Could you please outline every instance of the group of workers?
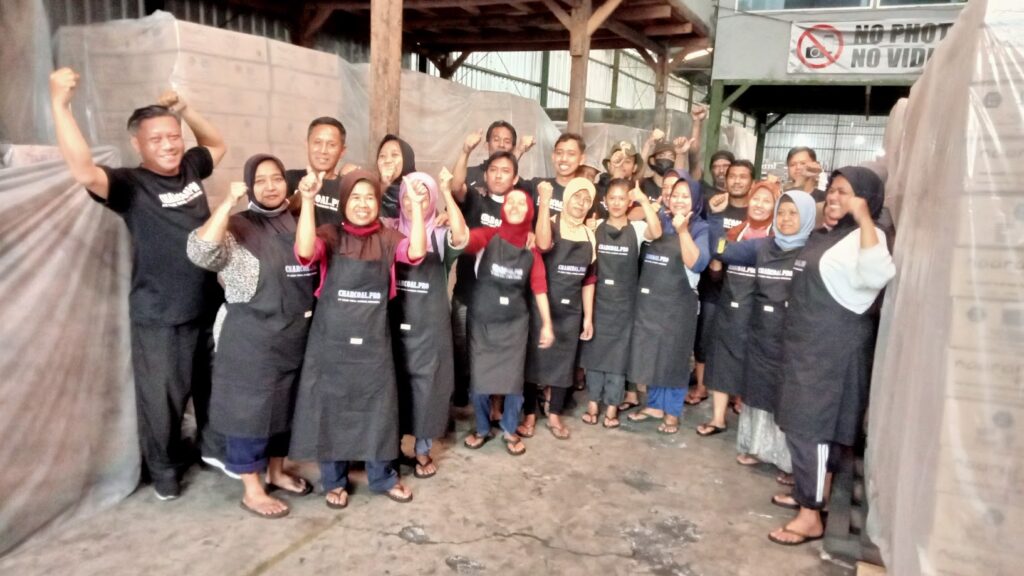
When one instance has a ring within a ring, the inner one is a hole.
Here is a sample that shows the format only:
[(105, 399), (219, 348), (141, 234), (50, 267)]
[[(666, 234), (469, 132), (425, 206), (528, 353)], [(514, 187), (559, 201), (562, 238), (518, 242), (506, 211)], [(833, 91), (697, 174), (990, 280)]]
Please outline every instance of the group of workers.
[[(194, 404), (202, 460), (243, 481), (242, 508), (262, 518), (282, 518), (291, 508), (272, 491), (305, 496), (313, 484), (285, 468), (285, 459), (316, 461), (327, 507), (341, 509), (348, 505), (350, 462), (364, 463), (370, 490), (402, 503), (412, 501), (412, 491), (399, 477), (397, 463), (406, 457), (417, 479), (438, 474), (431, 444), (448, 430), (451, 404), (472, 406), (476, 422), (461, 443), (474, 450), (499, 437), (508, 455), (523, 456), (542, 419), (553, 438), (569, 441), (574, 388), (586, 386), (582, 423), (616, 429), (625, 410), (630, 421), (657, 420), (660, 434), (678, 434), (683, 407), (712, 398), (713, 418), (696, 430), (703, 437), (723, 432), (729, 407), (739, 412), (738, 463), (773, 463), (792, 490), (772, 502), (799, 512), (768, 537), (789, 546), (820, 538), (829, 477), (842, 447), (855, 445), (865, 409), (880, 292), (895, 273), (890, 253), (893, 230), (882, 223), (882, 180), (868, 168), (846, 167), (833, 171), (822, 190), (813, 149), (797, 148), (788, 155), (788, 182), (755, 181), (755, 166), (722, 150), (712, 155), (707, 181), (702, 183), (700, 129), (707, 110), (694, 108), (692, 134), (669, 141), (656, 129), (639, 152), (631, 141), (615, 142), (599, 169), (587, 163), (583, 137), (565, 132), (554, 142), (552, 178), (521, 178), (518, 159), (535, 144), (502, 120), (467, 136), (452, 169), (434, 176), (416, 170), (414, 148), (394, 134), (382, 139), (372, 171), (342, 162), (347, 134), (339, 120), (322, 116), (308, 125), (308, 167), (292, 171), (270, 153), (252, 156), (220, 205), (210, 207), (202, 184), (227, 151), (220, 133), (173, 90), (131, 115), (127, 131), (142, 163), (133, 169), (97, 166), (69, 108), (79, 76), (66, 67), (50, 75), (52, 109), (59, 146), (76, 181), (96, 200), (123, 218), (133, 240), (130, 319), (140, 442), (146, 471), (160, 500), (179, 497), (181, 475), (196, 459), (195, 449), (180, 437), (187, 401)], [(488, 158), (470, 167), (469, 156), (484, 141)], [(185, 149), (181, 121), (194, 133), (198, 145)], [(414, 436), (413, 455), (401, 455), (401, 435)]]

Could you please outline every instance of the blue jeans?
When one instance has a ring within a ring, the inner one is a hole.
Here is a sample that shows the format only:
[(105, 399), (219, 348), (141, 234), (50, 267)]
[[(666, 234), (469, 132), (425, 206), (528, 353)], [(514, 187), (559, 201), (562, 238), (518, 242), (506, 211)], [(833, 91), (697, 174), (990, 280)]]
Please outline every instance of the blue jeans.
[(415, 443), (415, 455), (428, 455), (432, 447), (432, 439), (428, 438), (416, 438)]
[[(389, 492), (398, 482), (398, 476), (390, 461), (366, 461), (365, 466), (367, 473), (370, 491), (377, 493)], [(346, 461), (320, 461), (321, 481), (326, 492), (339, 488), (348, 489), (349, 485), (348, 472), (350, 463)]]
[(266, 470), (269, 458), (285, 457), (288, 453), (290, 434), (286, 432), (267, 438), (247, 438), (226, 436), (226, 449), (225, 468), (232, 473), (239, 474), (257, 473)]
[[(522, 394), (506, 394), (504, 398), (504, 404), (500, 426), (503, 432), (510, 435), (515, 435), (519, 422), (520, 413), (524, 400)], [(487, 436), (490, 432), (490, 394), (473, 394), (472, 398), (476, 422), (476, 434), (481, 437)]]
[(663, 410), (665, 414), (681, 418), (687, 391), (687, 388), (678, 388), (656, 387), (652, 386), (648, 388), (648, 398), (647, 407), (652, 409)]

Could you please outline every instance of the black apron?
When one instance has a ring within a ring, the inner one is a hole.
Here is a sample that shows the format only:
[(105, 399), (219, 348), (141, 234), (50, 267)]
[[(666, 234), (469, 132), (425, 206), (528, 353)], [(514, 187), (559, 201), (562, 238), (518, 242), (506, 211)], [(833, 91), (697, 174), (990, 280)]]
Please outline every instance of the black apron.
[(397, 294), (390, 304), (390, 318), (398, 382), (402, 431), (410, 433), (419, 438), (435, 438), (444, 435), (448, 422), (450, 398), (454, 388), (454, 358), (443, 248), (437, 245), (436, 236), (431, 234), (433, 252), (429, 252), (418, 266), (395, 263)]
[[(214, 361), (210, 414), (211, 425), (216, 431), (229, 436), (245, 438), (267, 438), (288, 431), (291, 423), (295, 393), (315, 300), (314, 293), (319, 279), (318, 266), (307, 267), (297, 263), (293, 254), (294, 233), (278, 233), (258, 221), (265, 217), (246, 211), (231, 217), (229, 229), (238, 243), (259, 260), (259, 276), (255, 293), (249, 302), (226, 303), (226, 313)], [(276, 218), (293, 218), (289, 213)]]
[(857, 437), (867, 398), (875, 335), (874, 319), (866, 313), (858, 314), (845, 308), (831, 297), (821, 276), (820, 263), (823, 254), (849, 234), (857, 234), (857, 228), (846, 226), (830, 232), (823, 228), (813, 232), (794, 264), (783, 351), (783, 378), (776, 408), (776, 421), (783, 431), (814, 442), (835, 442), (852, 447)]
[[(301, 377), (295, 415), (290, 456), (296, 459), (324, 461), (371, 461), (392, 460), (398, 456), (399, 436), (397, 388), (387, 316), (387, 305), (390, 282), (390, 255), (379, 260), (363, 261), (348, 258), (335, 253), (330, 254), (327, 275), (314, 316)], [(382, 235), (376, 234), (367, 240), (383, 243)], [(381, 245), (380, 254), (390, 253)]]
[(582, 344), (581, 366), (586, 369), (624, 375), (627, 371), (630, 351), (630, 342), (634, 319), (634, 311), (639, 271), (639, 252), (636, 231), (629, 223), (620, 231), (603, 222), (596, 230), (598, 280), (595, 290), (593, 339)]
[(656, 387), (679, 388), (688, 387), (690, 369), (690, 355), (694, 344), (698, 306), (697, 292), (690, 284), (682, 259), (679, 236), (673, 234), (666, 234), (648, 244), (645, 251), (639, 279), (628, 375), (630, 381)]
[(743, 396), (744, 392), (743, 377), (753, 298), (756, 282), (756, 266), (728, 265), (725, 271), (725, 276), (713, 323), (711, 334), (711, 345), (707, 352), (704, 382), (709, 389), (726, 394)]
[(573, 386), (577, 352), (582, 324), (582, 284), (592, 260), (594, 248), (589, 241), (570, 241), (560, 238), (560, 216), (552, 224), (553, 248), (543, 255), (547, 277), (549, 306), (555, 342), (548, 348), (540, 349), (539, 344), (542, 320), (534, 302), (531, 311), (530, 339), (527, 356), (526, 380), (537, 385), (564, 388)]
[(514, 246), (495, 234), (482, 253), (477, 270), (477, 278), (468, 309), (467, 325), (469, 341), (471, 388), (474, 394), (489, 394), (493, 395), (522, 394), (529, 334), (529, 308), (527, 301), (530, 291), (530, 275), (534, 256), (531, 250)]

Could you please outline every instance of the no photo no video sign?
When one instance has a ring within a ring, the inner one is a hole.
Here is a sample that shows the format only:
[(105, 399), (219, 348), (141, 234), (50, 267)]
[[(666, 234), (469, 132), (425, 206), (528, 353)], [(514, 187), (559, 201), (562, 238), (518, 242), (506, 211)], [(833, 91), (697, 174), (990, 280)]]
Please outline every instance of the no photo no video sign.
[(953, 21), (913, 20), (892, 20), (888, 21), (818, 22), (793, 22), (791, 29), (790, 49), (787, 69), (789, 73), (806, 74), (904, 74), (920, 72), (940, 42), (948, 33)]

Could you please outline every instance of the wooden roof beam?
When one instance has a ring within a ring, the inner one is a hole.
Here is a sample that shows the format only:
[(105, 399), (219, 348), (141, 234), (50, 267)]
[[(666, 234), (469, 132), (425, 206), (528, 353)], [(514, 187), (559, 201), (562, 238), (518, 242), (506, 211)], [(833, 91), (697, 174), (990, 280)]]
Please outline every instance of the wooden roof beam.
[(656, 53), (664, 52), (663, 46), (627, 25), (612, 18), (605, 23), (605, 28), (613, 32), (617, 35), (627, 40), (637, 47), (641, 47)]
[(616, 19), (622, 21), (643, 21), (670, 18), (672, 17), (672, 7), (667, 5), (642, 6), (625, 6), (616, 12)]
[(647, 36), (677, 36), (691, 34), (693, 31), (693, 25), (689, 22), (683, 22), (685, 23), (659, 24), (646, 26), (643, 30), (643, 34)]

